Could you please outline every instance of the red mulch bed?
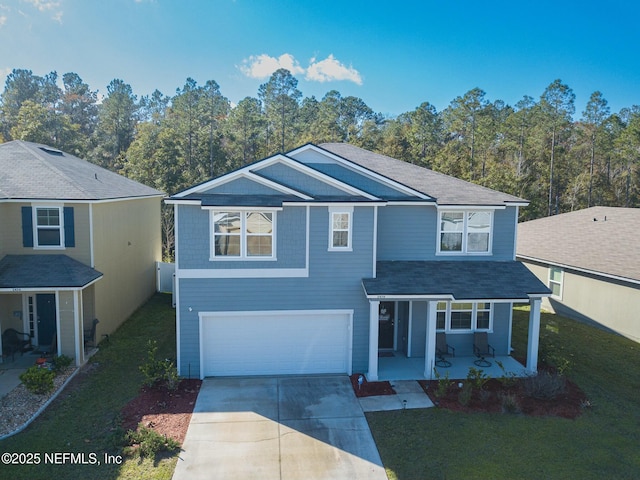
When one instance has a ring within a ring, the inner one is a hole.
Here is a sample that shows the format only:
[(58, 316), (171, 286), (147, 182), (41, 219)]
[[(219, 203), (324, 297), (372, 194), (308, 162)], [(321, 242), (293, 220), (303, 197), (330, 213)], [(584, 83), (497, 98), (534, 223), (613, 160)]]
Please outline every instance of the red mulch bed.
[(554, 416), (569, 419), (574, 419), (582, 413), (586, 401), (586, 397), (582, 390), (574, 383), (567, 379), (565, 392), (553, 399), (537, 399), (525, 395), (521, 380), (511, 387), (506, 387), (497, 379), (489, 379), (483, 388), (487, 393), (482, 394), (474, 388), (471, 399), (466, 406), (461, 404), (458, 397), (460, 391), (459, 382), (466, 382), (466, 380), (455, 380), (445, 395), (439, 398), (435, 395), (438, 385), (438, 380), (429, 381), (425, 380), (418, 381), (436, 406), (454, 411), (469, 412), (502, 412), (502, 397), (507, 394), (511, 394), (516, 398), (519, 409), (519, 413), (531, 416)]
[(185, 379), (179, 383), (177, 390), (172, 391), (162, 386), (144, 387), (138, 396), (129, 402), (122, 410), (122, 425), (125, 431), (136, 430), (139, 423), (154, 430), (160, 434), (172, 438), (181, 444), (186, 434), (196, 400), (201, 384), (201, 380)]
[[(355, 373), (350, 376), (350, 378), (356, 397), (361, 397), (385, 395), (395, 395), (396, 393), (388, 381), (383, 381), (369, 382), (363, 374)], [(361, 386), (358, 385), (358, 378), (362, 375), (364, 380)]]

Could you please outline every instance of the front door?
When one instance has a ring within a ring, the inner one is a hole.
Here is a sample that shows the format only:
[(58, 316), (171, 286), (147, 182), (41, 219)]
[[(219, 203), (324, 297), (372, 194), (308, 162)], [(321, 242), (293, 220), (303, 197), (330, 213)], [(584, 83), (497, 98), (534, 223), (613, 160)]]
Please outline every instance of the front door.
[(56, 307), (55, 294), (36, 294), (36, 301), (37, 326), (38, 336), (38, 344), (42, 346), (50, 346), (56, 331)]
[(394, 349), (395, 317), (395, 302), (380, 302), (379, 309), (379, 328), (378, 349)]

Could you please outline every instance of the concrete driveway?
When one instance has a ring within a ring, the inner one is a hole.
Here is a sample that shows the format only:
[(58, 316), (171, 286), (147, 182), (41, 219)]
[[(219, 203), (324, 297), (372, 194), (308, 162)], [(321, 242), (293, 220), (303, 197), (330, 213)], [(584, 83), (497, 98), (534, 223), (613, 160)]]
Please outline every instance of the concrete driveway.
[(212, 378), (204, 380), (195, 406), (191, 421), (174, 474), (173, 480), (225, 479), (288, 480), (324, 480), (387, 479), (379, 454), (361, 407), (346, 376), (313, 376), (309, 377), (249, 378)]

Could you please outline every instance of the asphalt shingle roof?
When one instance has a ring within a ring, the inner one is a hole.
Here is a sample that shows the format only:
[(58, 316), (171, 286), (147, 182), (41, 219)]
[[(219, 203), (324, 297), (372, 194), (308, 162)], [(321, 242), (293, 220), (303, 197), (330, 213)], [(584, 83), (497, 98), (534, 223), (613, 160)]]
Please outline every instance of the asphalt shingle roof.
[(530, 295), (550, 295), (550, 291), (539, 279), (520, 262), (514, 261), (383, 261), (377, 262), (377, 278), (362, 280), (367, 295), (406, 296), (416, 295), (452, 296), (457, 300), (482, 300), (519, 299), (528, 300)]
[(78, 200), (99, 200), (157, 196), (163, 196), (162, 192), (139, 183), (69, 154), (41, 144), (15, 140), (0, 145), (0, 199), (43, 199)]
[(443, 174), (384, 155), (379, 154), (345, 143), (322, 143), (319, 147), (350, 161), (436, 199), (439, 205), (500, 205), (512, 203), (528, 203), (528, 201), (514, 196), (484, 187), (450, 176)]
[(592, 207), (590, 208), (525, 222), (518, 224), (517, 255), (549, 263), (582, 269), (632, 280), (640, 281), (640, 243), (637, 238), (640, 231), (640, 209), (634, 208), (606, 207)]
[(81, 288), (103, 276), (102, 273), (80, 262), (65, 255), (57, 254), (55, 255), (6, 255), (0, 262), (0, 288)]

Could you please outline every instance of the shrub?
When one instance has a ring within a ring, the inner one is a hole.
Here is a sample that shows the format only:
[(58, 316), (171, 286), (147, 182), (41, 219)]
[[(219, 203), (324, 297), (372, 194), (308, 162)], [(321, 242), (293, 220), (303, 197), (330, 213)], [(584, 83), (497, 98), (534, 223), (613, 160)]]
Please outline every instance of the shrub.
[(147, 359), (145, 363), (140, 366), (140, 370), (143, 374), (145, 378), (144, 385), (151, 387), (163, 381), (166, 382), (166, 386), (171, 390), (175, 390), (179, 383), (179, 378), (176, 367), (172, 361), (168, 359), (157, 359), (157, 352), (158, 348), (156, 340), (150, 340), (147, 344)]
[(517, 397), (513, 394), (509, 393), (501, 395), (501, 405), (503, 413), (513, 413), (513, 414), (521, 412), (520, 406)]
[(55, 373), (45, 368), (39, 367), (34, 365), (21, 374), (19, 378), (29, 391), (36, 394), (45, 394), (49, 392), (54, 388), (53, 381)]
[(543, 371), (537, 374), (526, 377), (523, 381), (523, 388), (526, 395), (533, 398), (544, 399), (553, 399), (566, 391), (566, 378), (560, 374)]
[(502, 371), (502, 376), (498, 378), (502, 385), (506, 388), (512, 387), (516, 385), (518, 381), (518, 378), (514, 372), (507, 372), (502, 362), (496, 359), (496, 363)]
[(52, 369), (56, 374), (66, 368), (70, 366), (73, 360), (71, 357), (64, 355), (56, 356), (52, 359)]
[(161, 435), (157, 432), (140, 424), (136, 431), (131, 430), (127, 433), (126, 438), (130, 445), (137, 445), (139, 446), (138, 450), (140, 457), (154, 457), (159, 453), (165, 451), (170, 452), (174, 452), (179, 449), (180, 445), (177, 441), (171, 438)]
[(467, 376), (467, 383), (470, 383), (472, 387), (478, 390), (482, 390), (484, 386), (490, 378), (482, 369), (477, 369), (473, 367), (470, 367)]
[(449, 375), (448, 370), (443, 379), (434, 367), (434, 375), (438, 383), (434, 394), (436, 398), (440, 398), (444, 396), (448, 393), (449, 388), (453, 385), (453, 381), (449, 380)]

